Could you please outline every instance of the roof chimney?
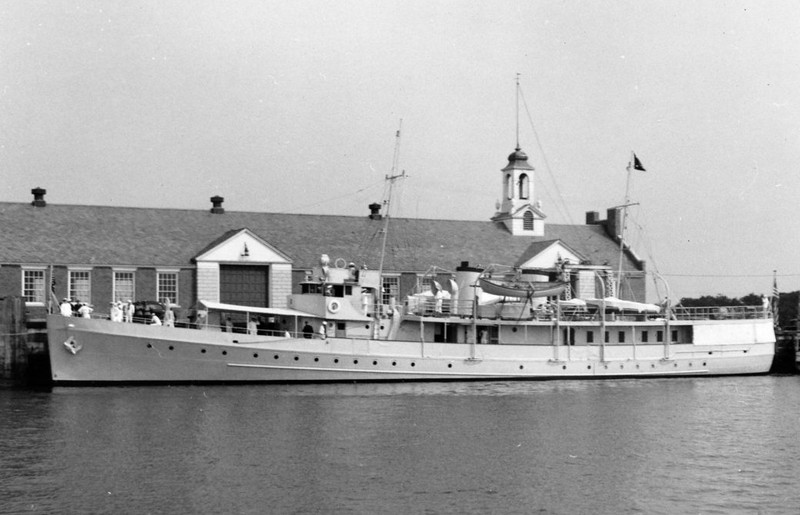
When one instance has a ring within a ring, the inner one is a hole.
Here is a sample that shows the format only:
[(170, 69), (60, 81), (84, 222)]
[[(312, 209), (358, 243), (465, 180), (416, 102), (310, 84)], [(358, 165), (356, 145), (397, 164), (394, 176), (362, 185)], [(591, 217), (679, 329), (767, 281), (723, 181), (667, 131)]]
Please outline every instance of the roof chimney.
[(369, 218), (373, 220), (379, 220), (383, 217), (380, 213), (381, 204), (377, 203), (373, 203), (368, 206), (370, 210), (370, 213)]
[(595, 211), (587, 211), (586, 214), (586, 225), (596, 225), (600, 223), (600, 217), (599, 212)]
[(46, 207), (46, 202), (43, 196), (46, 194), (46, 190), (39, 187), (32, 189), (31, 192), (35, 198), (31, 203), (32, 206), (37, 207)]
[(215, 196), (210, 198), (210, 200), (212, 203), (212, 207), (210, 211), (213, 214), (224, 214), (224, 209), (222, 205), (224, 198), (220, 196)]

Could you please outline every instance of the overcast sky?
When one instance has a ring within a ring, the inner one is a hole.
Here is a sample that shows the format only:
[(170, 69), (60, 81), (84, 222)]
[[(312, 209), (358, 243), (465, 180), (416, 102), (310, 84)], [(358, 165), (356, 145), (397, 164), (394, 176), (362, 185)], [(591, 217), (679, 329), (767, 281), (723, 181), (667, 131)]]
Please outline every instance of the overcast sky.
[(634, 150), (648, 171), (632, 175), (630, 239), (650, 269), (666, 276), (675, 297), (722, 293), (733, 296), (771, 291), (773, 270), (777, 270), (780, 291), (800, 290), (800, 220), (798, 216), (800, 148), (800, 5), (795, 1), (668, 1), (658, 2), (496, 1), (482, 3), (423, 1), (188, 1), (119, 2), (1, 0), (0, 5), (0, 201), (30, 202), (32, 187), (44, 187), (50, 203), (210, 209), (209, 196), (223, 195), (226, 210), (361, 215), (384, 196), (384, 178), (392, 169), (397, 130), (402, 120), (398, 167), (409, 175), (394, 192), (392, 216), (489, 220), (501, 193), (501, 170), (516, 143), (515, 77), (521, 80), (520, 143), (536, 169), (535, 192), (549, 223), (584, 223), (585, 213), (623, 203), (629, 154)]

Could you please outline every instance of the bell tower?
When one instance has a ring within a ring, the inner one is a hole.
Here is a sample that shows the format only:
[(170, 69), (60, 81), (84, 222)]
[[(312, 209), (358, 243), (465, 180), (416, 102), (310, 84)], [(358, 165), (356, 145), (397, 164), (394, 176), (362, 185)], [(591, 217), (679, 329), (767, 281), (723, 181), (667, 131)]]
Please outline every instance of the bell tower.
[(532, 204), (534, 189), (534, 169), (528, 162), (528, 155), (518, 147), (508, 157), (508, 163), (502, 170), (502, 201), (498, 203), (498, 211), (491, 220), (502, 222), (513, 235), (544, 236), (544, 220), (545, 216), (537, 205)]

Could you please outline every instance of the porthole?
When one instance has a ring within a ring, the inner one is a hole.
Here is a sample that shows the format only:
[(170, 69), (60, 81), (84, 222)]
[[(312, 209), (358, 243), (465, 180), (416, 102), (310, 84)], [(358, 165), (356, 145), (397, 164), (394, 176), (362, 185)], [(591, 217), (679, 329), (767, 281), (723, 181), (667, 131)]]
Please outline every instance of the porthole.
[(691, 361), (688, 365), (690, 368), (692, 365)]
[(708, 353), (709, 355), (713, 355), (713, 351), (709, 351)]
[(356, 366), (358, 364), (358, 360), (356, 358), (355, 360), (354, 358), (353, 362)]
[(299, 360), (299, 356), (294, 356), (294, 361), (298, 361)]
[[(317, 358), (316, 356), (314, 359), (314, 362), (318, 362), (319, 360), (318, 356)], [(297, 358), (299, 357), (295, 357), (295, 360), (299, 359)]]
[(392, 363), (392, 366), (396, 366), (397, 364), (396, 360), (395, 362), (394, 360)]
[(522, 366), (521, 364), (519, 367), (520, 370), (523, 370), (524, 368), (523, 364)]
[(222, 355), (227, 355), (227, 351), (225, 350), (223, 350), (222, 353)]
[(655, 364), (651, 364), (651, 368), (655, 368)]
[(152, 344), (148, 343), (147, 346), (147, 348), (152, 348)]
[(604, 365), (604, 369), (608, 370), (606, 369), (608, 369), (608, 365)]
[(375, 359), (372, 364), (376, 366), (378, 365), (378, 363)]
[(450, 363), (446, 366), (449, 368), (452, 368), (452, 363)]
[(588, 364), (587, 369), (591, 370), (591, 368), (592, 368), (590, 364), (589, 366)]
[(622, 364), (620, 364), (620, 369), (623, 369), (624, 367), (624, 365)]
[(640, 368), (639, 364), (636, 364), (636, 368), (639, 369)]
[(174, 350), (174, 346), (171, 345), (167, 348), (170, 350)]
[(678, 367), (678, 364), (676, 363), (675, 362), (674, 367)]
[(567, 366), (566, 368), (566, 365), (563, 365), (562, 368), (564, 370), (566, 370)]
[(744, 350), (743, 352), (745, 355), (748, 351), (749, 350)]
[(334, 361), (335, 364), (338, 364), (339, 360), (338, 358), (335, 358)]
[(279, 359), (279, 355), (275, 354), (277, 355), (275, 355), (272, 357), (276, 360)]
[(703, 366), (706, 366), (706, 362), (703, 362)]
[(517, 332), (518, 328), (516, 327), (512, 327), (512, 332)]
[(415, 367), (415, 362), (411, 362), (411, 367)]
[(201, 349), (201, 353), (204, 353), (202, 354), (206, 353), (206, 349)]
[(258, 353), (254, 353), (253, 356), (254, 358), (258, 358), (259, 357)]

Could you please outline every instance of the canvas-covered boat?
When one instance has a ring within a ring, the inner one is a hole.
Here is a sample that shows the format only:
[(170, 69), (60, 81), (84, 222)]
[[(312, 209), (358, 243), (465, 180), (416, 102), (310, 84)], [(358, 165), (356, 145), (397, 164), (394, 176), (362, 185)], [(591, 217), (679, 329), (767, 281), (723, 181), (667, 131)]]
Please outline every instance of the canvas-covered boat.
[(558, 296), (566, 289), (567, 283), (563, 282), (527, 281), (520, 281), (512, 283), (498, 281), (483, 277), (479, 277), (479, 284), (482, 290), (487, 293), (499, 296), (528, 299), (535, 298)]

